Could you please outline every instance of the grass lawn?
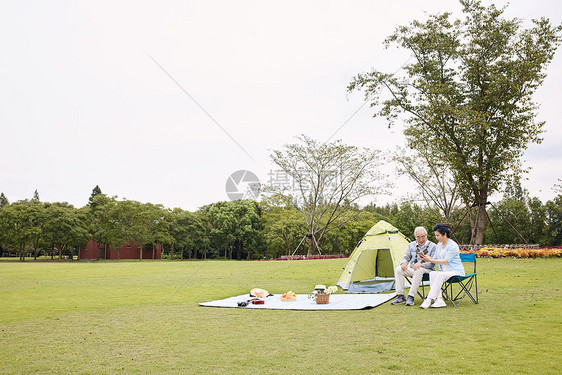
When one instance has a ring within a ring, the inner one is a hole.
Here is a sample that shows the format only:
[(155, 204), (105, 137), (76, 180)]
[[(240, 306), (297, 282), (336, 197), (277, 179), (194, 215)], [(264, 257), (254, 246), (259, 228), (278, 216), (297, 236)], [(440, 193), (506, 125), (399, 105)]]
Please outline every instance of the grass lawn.
[(353, 311), (297, 311), (226, 309), (199, 307), (196, 303), (246, 293), (253, 287), (262, 287), (275, 294), (290, 290), (307, 294), (317, 284), (333, 285), (346, 259), (295, 261), (246, 262), (228, 261), (169, 261), (31, 262), (0, 262), (0, 344), (0, 374), (173, 374), (206, 373), (267, 374), (308, 374), (433, 373), (562, 374), (561, 277), (562, 258), (549, 259), (478, 259), (480, 305), (465, 300), (460, 307), (421, 310), (419, 297), (415, 307), (384, 305), (369, 310)]

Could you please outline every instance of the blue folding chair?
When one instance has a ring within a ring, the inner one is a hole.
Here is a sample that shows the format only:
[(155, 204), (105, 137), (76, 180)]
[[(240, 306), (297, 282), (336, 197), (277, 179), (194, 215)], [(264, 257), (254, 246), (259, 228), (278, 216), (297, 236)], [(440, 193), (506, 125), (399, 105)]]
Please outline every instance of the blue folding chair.
[[(445, 281), (442, 287), (443, 298), (450, 301), (454, 306), (458, 307), (466, 295), (476, 304), (478, 304), (477, 274), (476, 269), (476, 258), (474, 253), (461, 253), (460, 256), (461, 262), (466, 263), (473, 263), (474, 267), (473, 272), (464, 276), (454, 276)], [(458, 284), (460, 290), (455, 294), (452, 286)]]

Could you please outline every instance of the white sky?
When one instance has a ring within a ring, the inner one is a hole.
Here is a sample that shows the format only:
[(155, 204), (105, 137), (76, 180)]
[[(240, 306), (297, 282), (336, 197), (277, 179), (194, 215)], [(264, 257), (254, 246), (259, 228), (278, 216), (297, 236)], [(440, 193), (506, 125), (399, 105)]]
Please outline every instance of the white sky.
[[(237, 170), (250, 170), (266, 183), (270, 169), (277, 169), (269, 160), (270, 151), (293, 141), (302, 132), (323, 142), (362, 105), (363, 95), (358, 92), (348, 97), (346, 87), (354, 75), (372, 67), (392, 73), (409, 58), (406, 52), (395, 49), (383, 50), (382, 41), (398, 26), (425, 17), (424, 13), (460, 9), (458, 2), (429, 0), (383, 1), (362, 0), (328, 1), (15, 1), (0, 0), (0, 190), (12, 201), (29, 198), (37, 188), (43, 201), (67, 201), (78, 207), (85, 205), (95, 184), (107, 195), (193, 210), (203, 205), (229, 199), (224, 188), (228, 177)], [(525, 156), (525, 164), (533, 168), (523, 186), (544, 202), (556, 196), (552, 189), (560, 176), (562, 132), (559, 122), (561, 112), (559, 86), (562, 79), (562, 54), (559, 50), (548, 70), (548, 77), (534, 99), (541, 104), (539, 118), (547, 123), (544, 143), (531, 146)], [(383, 119), (372, 119), (372, 111), (366, 106), (336, 135), (346, 143), (389, 150), (404, 142), (400, 128), (388, 130)], [(547, 0), (513, 0), (506, 14), (528, 20), (546, 15), (555, 24), (562, 23), (562, 2)], [(150, 59), (150, 55), (249, 153), (249, 157)], [(405, 178), (391, 196), (375, 198), (378, 205), (398, 199), (414, 188)]]

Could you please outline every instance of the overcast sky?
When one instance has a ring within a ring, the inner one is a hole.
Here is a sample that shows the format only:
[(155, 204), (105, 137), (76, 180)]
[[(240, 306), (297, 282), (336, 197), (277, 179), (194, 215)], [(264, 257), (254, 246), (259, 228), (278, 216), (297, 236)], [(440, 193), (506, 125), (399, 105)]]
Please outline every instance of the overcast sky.
[[(238, 170), (250, 170), (263, 182), (270, 180), (269, 171), (277, 169), (268, 158), (272, 150), (292, 142), (300, 132), (324, 142), (362, 106), (363, 96), (360, 92), (348, 96), (345, 88), (355, 74), (375, 68), (394, 73), (408, 58), (406, 51), (383, 49), (382, 42), (397, 26), (442, 10), (460, 11), (459, 3), (452, 1), (266, 1), (0, 1), (0, 151), (0, 190), (12, 201), (31, 197), (37, 188), (42, 201), (66, 201), (80, 207), (86, 204), (93, 188), (98, 184), (107, 195), (191, 210), (210, 203), (229, 199), (224, 188), (229, 175)], [(533, 168), (523, 186), (544, 201), (554, 198), (553, 186), (562, 175), (560, 84), (562, 80), (562, 52), (558, 52), (547, 72), (549, 76), (534, 98), (541, 104), (539, 119), (546, 121), (544, 143), (530, 146), (523, 160)], [(387, 152), (405, 142), (400, 128), (388, 129), (383, 119), (372, 119), (372, 111), (366, 105), (334, 136), (348, 144), (373, 147)], [(549, 0), (512, 0), (506, 14), (527, 20), (547, 15), (555, 25), (562, 22), (562, 2)], [(392, 196), (373, 197), (378, 204), (399, 200), (405, 193), (414, 191), (413, 184), (402, 178)]]

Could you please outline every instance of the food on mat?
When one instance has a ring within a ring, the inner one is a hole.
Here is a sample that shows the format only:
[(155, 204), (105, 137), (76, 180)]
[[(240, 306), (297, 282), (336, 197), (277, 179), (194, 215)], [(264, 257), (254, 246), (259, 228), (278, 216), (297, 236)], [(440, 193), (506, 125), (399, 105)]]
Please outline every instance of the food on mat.
[(285, 302), (289, 302), (296, 301), (296, 295), (294, 292), (290, 291), (281, 295), (281, 301)]

